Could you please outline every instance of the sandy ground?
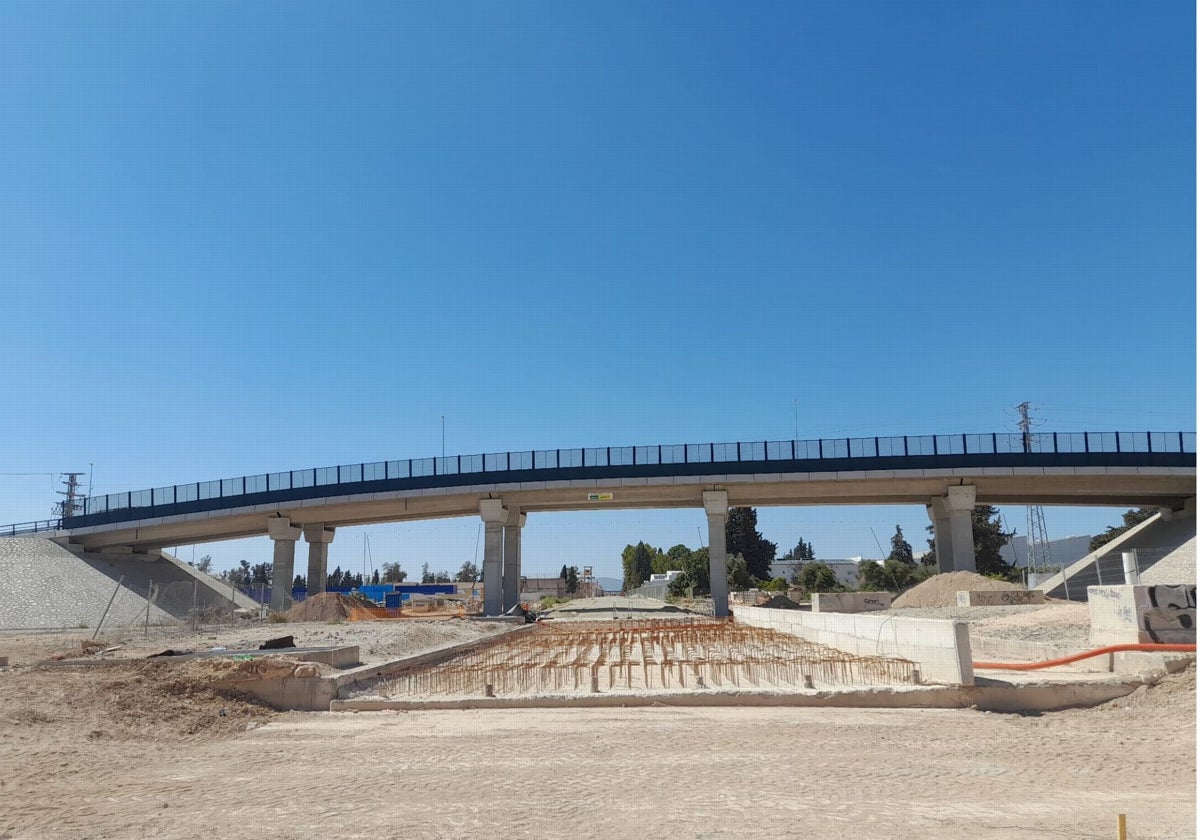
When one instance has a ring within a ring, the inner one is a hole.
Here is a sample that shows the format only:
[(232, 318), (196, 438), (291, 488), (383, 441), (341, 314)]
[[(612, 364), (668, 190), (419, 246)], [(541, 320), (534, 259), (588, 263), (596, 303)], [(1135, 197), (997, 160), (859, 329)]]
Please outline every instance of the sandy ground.
[[(1131, 839), (1195, 837), (1196, 704), (1194, 667), (1100, 708), (1030, 716), (990, 714), (971, 710), (883, 710), (772, 708), (551, 709), (282, 714), (211, 688), (220, 663), (131, 661), (105, 668), (29, 666), (52, 653), (78, 650), (80, 634), (0, 636), (0, 651), (17, 666), (0, 670), (0, 839), (53, 838), (372, 838), (414, 835), (426, 838), (724, 838), (728, 837), (917, 838), (1115, 838), (1118, 813), (1127, 813)], [(501, 625), (458, 621), (255, 625), (135, 634), (110, 656), (137, 656), (163, 649), (254, 646), (273, 635), (294, 634), (300, 644), (359, 643), (376, 662), (497, 632)], [(976, 614), (978, 623), (997, 622), (1014, 634), (1072, 623), (1075, 616), (1033, 608), (1001, 608), (1012, 612)]]
[[(235, 624), (204, 627), (195, 632), (186, 627), (150, 627), (147, 635), (142, 628), (101, 634), (99, 640), (110, 646), (121, 645), (120, 649), (88, 657), (96, 659), (118, 659), (141, 658), (168, 649), (193, 652), (218, 648), (235, 649), (256, 648), (268, 639), (292, 634), (297, 647), (309, 647), (357, 644), (360, 648), (360, 659), (363, 664), (376, 664), (511, 630), (516, 625), (463, 619), (402, 619), (393, 621), (324, 623), (316, 622), (261, 623), (248, 621)], [(0, 656), (7, 656), (12, 666), (31, 664), (58, 655), (81, 656), (81, 642), (92, 638), (89, 631), (65, 631), (50, 633), (0, 633)]]
[(919, 838), (1116, 837), (1117, 813), (1127, 813), (1131, 838), (1195, 837), (1195, 670), (1101, 708), (1025, 717), (962, 710), (734, 709), (694, 708), (515, 710), (273, 715), (268, 723), (240, 712), (234, 725), (203, 731), (165, 724), (88, 738), (81, 728), (96, 726), (91, 714), (59, 708), (57, 720), (8, 724), (0, 737), (0, 836), (7, 838), (340, 838), (417, 837), (598, 838), (730, 837)]
[(972, 637), (981, 636), (1087, 648), (1090, 623), (1087, 604), (1053, 600), (1043, 605), (992, 607), (945, 607), (895, 608), (885, 612), (890, 615), (968, 621)]

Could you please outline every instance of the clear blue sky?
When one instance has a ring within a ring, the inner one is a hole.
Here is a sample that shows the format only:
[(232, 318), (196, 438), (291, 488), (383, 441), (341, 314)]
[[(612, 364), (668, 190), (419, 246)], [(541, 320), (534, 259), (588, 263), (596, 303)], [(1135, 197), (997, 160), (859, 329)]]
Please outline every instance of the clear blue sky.
[[(0, 8), (0, 370), (6, 397), (0, 436), (0, 523), (45, 518), (56, 498), (48, 473), (93, 466), (96, 493), (303, 467), (438, 454), (444, 414), (447, 452), (780, 438), (801, 437), (979, 432), (1013, 429), (1012, 404), (1030, 399), (1043, 429), (1195, 429), (1195, 14), (1192, 2), (708, 4), (548, 4), (205, 2), (6, 2)], [(530, 574), (578, 561), (615, 575), (625, 542), (697, 543), (701, 511), (531, 516), (523, 555)], [(822, 557), (877, 554), (898, 522), (921, 548), (927, 519), (922, 508), (762, 509), (760, 528), (785, 551), (803, 535)], [(367, 532), (375, 559), (452, 569), (475, 554), (475, 519), (341, 531), (330, 564), (359, 564)], [(1048, 510), (1051, 536), (1091, 532), (1118, 520), (1118, 512)], [(222, 565), (270, 558), (266, 539), (200, 546)], [(1023, 531), (1022, 510), (1005, 513)]]

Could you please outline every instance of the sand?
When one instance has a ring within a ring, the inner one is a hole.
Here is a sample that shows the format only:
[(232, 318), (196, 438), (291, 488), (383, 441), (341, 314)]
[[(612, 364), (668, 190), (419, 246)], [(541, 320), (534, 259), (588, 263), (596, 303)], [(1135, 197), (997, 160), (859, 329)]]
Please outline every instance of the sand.
[[(0, 835), (29, 840), (48, 838), (283, 838), (475, 837), (604, 839), (661, 838), (914, 838), (1116, 837), (1117, 813), (1126, 813), (1131, 837), (1195, 837), (1195, 670), (1105, 707), (1026, 717), (961, 710), (886, 710), (755, 708), (540, 709), (273, 715), (266, 724), (249, 715), (217, 728), (145, 724), (145, 738), (86, 737), (98, 724), (93, 712), (61, 714), (0, 729)], [(195, 711), (196, 721), (214, 710), (206, 703)]]
[(958, 591), (1004, 591), (1025, 589), (1020, 585), (991, 579), (975, 573), (963, 571), (958, 571), (935, 575), (913, 588), (903, 593), (893, 601), (893, 608), (924, 607), (948, 607), (956, 605), (956, 596)]

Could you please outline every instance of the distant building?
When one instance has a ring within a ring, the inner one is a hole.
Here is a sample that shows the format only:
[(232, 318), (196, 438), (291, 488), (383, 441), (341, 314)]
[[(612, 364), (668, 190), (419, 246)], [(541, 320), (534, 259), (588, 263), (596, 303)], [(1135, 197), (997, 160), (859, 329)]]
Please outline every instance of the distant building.
[(662, 582), (670, 582), (684, 573), (680, 570), (674, 570), (659, 574), (651, 574), (650, 581), (651, 583)]
[[(832, 569), (839, 583), (848, 586), (857, 586), (859, 563), (865, 558), (859, 557), (837, 560), (828, 560), (818, 559), (816, 563), (823, 563)], [(798, 569), (804, 563), (789, 561), (778, 561), (771, 564), (770, 571), (772, 578), (781, 577), (791, 583)]]

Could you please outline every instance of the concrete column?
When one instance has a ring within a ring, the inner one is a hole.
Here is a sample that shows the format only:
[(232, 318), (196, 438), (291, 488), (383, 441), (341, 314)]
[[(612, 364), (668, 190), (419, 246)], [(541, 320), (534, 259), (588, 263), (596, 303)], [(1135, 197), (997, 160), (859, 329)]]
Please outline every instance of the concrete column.
[(503, 561), (503, 529), (509, 515), (501, 499), (480, 499), (480, 514), (485, 526), (483, 574), (484, 602), (484, 616), (495, 616), (503, 613), (502, 565)]
[(938, 573), (944, 573), (954, 571), (954, 550), (952, 530), (950, 526), (950, 515), (942, 497), (933, 497), (926, 509), (934, 529), (934, 536), (937, 552)]
[(709, 528), (710, 578), (710, 584), (715, 616), (724, 617), (729, 615), (729, 599), (726, 552), (726, 523), (728, 512), (728, 496), (725, 490), (703, 492), (703, 500)]
[(285, 517), (274, 517), (267, 520), (268, 535), (274, 541), (272, 591), (270, 608), (272, 612), (284, 612), (292, 605), (291, 590), (294, 577), (294, 565), (295, 545), (301, 534), (300, 527), (292, 527), (289, 519)]
[(334, 529), (327, 529), (320, 523), (303, 525), (303, 531), (304, 537), (308, 544), (307, 596), (309, 597), (326, 591), (329, 544), (333, 541)]
[(938, 551), (939, 572), (954, 571), (968, 571), (973, 572), (977, 571), (972, 524), (972, 512), (976, 503), (976, 488), (972, 485), (950, 486), (945, 497), (931, 499), (930, 515), (933, 520)]
[(502, 575), (503, 609), (505, 613), (519, 602), (520, 592), (521, 556), (521, 532), (527, 517), (516, 508), (509, 508), (507, 518), (503, 530), (503, 570)]

